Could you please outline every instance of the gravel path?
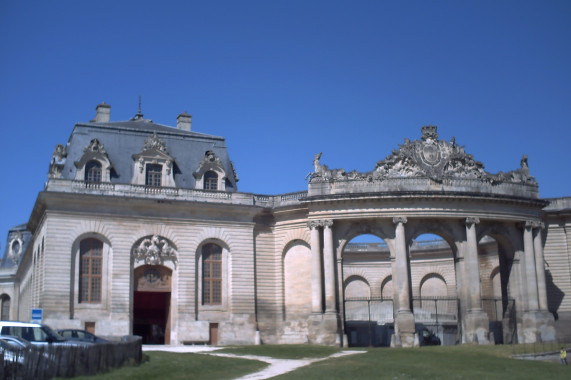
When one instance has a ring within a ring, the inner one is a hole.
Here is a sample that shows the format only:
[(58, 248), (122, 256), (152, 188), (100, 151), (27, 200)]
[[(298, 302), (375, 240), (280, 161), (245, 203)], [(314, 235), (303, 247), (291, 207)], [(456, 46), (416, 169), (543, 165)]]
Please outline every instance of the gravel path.
[(247, 375), (235, 380), (259, 380), (271, 378), (294, 370), (301, 367), (306, 366), (312, 363), (353, 354), (363, 353), (367, 351), (344, 351), (322, 358), (300, 359), (277, 359), (269, 357), (249, 355), (238, 355), (212, 352), (223, 348), (222, 347), (202, 346), (175, 346), (143, 345), (143, 351), (157, 351), (200, 353), (216, 356), (237, 358), (257, 360), (269, 363), (268, 367), (258, 372)]
[(364, 353), (366, 351), (343, 351), (323, 358), (301, 359), (277, 359), (268, 357), (249, 355), (240, 355), (217, 353), (209, 354), (215, 356), (219, 356), (257, 360), (266, 362), (270, 364), (267, 368), (258, 372), (247, 375), (235, 380), (255, 380), (268, 379), (276, 376), (281, 375), (312, 363), (338, 357), (360, 353)]

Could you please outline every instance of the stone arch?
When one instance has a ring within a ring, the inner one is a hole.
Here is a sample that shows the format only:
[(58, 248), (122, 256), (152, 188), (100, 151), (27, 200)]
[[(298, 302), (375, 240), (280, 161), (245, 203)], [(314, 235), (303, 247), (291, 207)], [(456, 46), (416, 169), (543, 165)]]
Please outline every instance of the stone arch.
[(309, 244), (303, 240), (297, 239), (288, 243), (285, 247), (282, 253), (283, 304), (283, 312), (286, 320), (301, 318), (307, 318), (311, 312), (312, 302), (312, 296), (311, 289), (312, 285), (311, 276), (311, 250)]
[(233, 252), (233, 247), (235, 244), (231, 236), (226, 229), (222, 228), (214, 227), (204, 227), (201, 231), (194, 235), (194, 239), (193, 239), (196, 243), (196, 249), (198, 250), (207, 240), (212, 242), (217, 241), (227, 249), (230, 254)]
[(456, 242), (464, 240), (465, 230), (461, 228), (460, 224), (455, 221), (443, 221), (439, 219), (431, 219), (429, 220), (411, 220), (407, 223), (406, 230), (407, 240), (406, 244), (409, 249), (409, 256), (410, 254), (410, 247), (415, 239), (424, 234), (433, 234), (439, 236), (447, 243), (451, 250), (454, 258), (458, 257), (459, 248)]
[(282, 252), (282, 258), (285, 253), (289, 245), (296, 241), (303, 241), (310, 248), (310, 233), (307, 228), (303, 229), (299, 228), (301, 229), (289, 230), (285, 235), (281, 237), (277, 246), (279, 247), (279, 251)]
[(353, 298), (357, 297), (364, 298), (370, 298), (372, 289), (369, 282), (365, 277), (357, 275), (350, 275), (344, 282), (344, 288), (345, 298)]
[(10, 320), (11, 308), (11, 298), (9, 294), (3, 293), (0, 297), (0, 320), (7, 321), (5, 320)]
[(99, 220), (80, 220), (70, 234), (72, 237), (71, 242), (72, 240), (74, 245), (78, 240), (84, 239), (83, 238), (88, 235), (96, 235), (101, 237), (101, 239), (111, 246), (111, 242), (115, 239), (114, 229), (110, 228), (109, 224), (103, 222)]
[[(422, 277), (419, 285), (420, 295), (422, 297), (430, 297), (449, 296), (449, 292), (448, 285), (444, 277), (439, 273), (435, 272), (431, 272)], [(425, 286), (430, 287), (424, 290), (423, 289)], [(445, 293), (440, 295), (442, 291)], [(424, 293), (427, 292), (428, 294)]]
[(387, 276), (381, 281), (381, 298), (384, 299), (393, 299), (393, 293), (392, 274)]
[(387, 227), (387, 222), (376, 220), (371, 220), (369, 221), (364, 221), (357, 223), (346, 224), (340, 223), (338, 227), (335, 227), (335, 232), (338, 237), (338, 245), (336, 255), (337, 259), (341, 259), (344, 249), (351, 240), (360, 235), (368, 234), (373, 235), (384, 241), (388, 246), (391, 257), (394, 257), (395, 248), (394, 241), (394, 227), (392, 230)]

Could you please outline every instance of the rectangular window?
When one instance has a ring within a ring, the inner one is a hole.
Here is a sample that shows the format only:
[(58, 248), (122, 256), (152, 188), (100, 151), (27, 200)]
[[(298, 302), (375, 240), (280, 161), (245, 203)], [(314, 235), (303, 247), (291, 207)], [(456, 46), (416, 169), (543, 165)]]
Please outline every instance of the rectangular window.
[(148, 186), (155, 187), (160, 187), (161, 185), (162, 169), (162, 165), (158, 164), (147, 164), (146, 167), (146, 180), (145, 184)]
[(202, 248), (203, 258), (203, 286), (202, 290), (203, 298), (203, 304), (208, 305), (218, 305), (222, 303), (222, 251), (221, 247), (215, 244), (207, 244)]
[(103, 243), (96, 239), (91, 238), (81, 241), (80, 246), (80, 261), (79, 265), (80, 269), (79, 280), (79, 303), (101, 303), (102, 272), (102, 253)]

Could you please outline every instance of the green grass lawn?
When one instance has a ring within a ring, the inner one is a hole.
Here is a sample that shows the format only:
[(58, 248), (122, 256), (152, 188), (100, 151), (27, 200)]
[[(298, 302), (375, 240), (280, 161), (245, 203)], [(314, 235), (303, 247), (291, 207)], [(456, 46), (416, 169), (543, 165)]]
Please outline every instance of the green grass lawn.
[[(513, 348), (509, 346), (485, 346), (464, 345), (460, 346), (432, 347), (401, 349), (378, 348), (360, 349), (363, 353), (317, 362), (275, 379), (349, 379), (353, 380), (376, 379), (406, 380), (411, 379), (441, 379), (484, 380), (488, 379), (517, 380), (571, 379), (571, 366), (565, 367), (555, 363), (511, 359)], [(268, 365), (260, 361), (219, 357), (203, 354), (155, 352), (145, 352), (149, 359), (139, 366), (122, 368), (102, 375), (82, 378), (91, 380), (110, 379), (231, 379), (262, 370)], [(281, 346), (264, 345), (229, 347), (215, 352), (230, 353), (240, 355), (253, 355), (287, 359), (316, 358), (326, 357), (342, 349), (334, 347), (299, 345), (287, 345)]]

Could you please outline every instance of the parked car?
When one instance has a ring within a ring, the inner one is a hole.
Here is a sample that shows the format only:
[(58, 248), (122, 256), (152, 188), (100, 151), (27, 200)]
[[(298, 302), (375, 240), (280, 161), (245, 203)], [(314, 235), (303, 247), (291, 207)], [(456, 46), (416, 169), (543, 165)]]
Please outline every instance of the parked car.
[(109, 341), (99, 337), (85, 330), (77, 329), (60, 329), (56, 330), (58, 334), (65, 338), (65, 339), (77, 341), (95, 343), (105, 343)]
[(33, 323), (10, 321), (0, 321), (0, 335), (8, 335), (23, 339), (34, 345), (58, 344), (69, 345), (87, 344), (88, 343), (68, 340), (59, 335), (46, 325), (37, 323)]
[(441, 345), (441, 341), (439, 337), (434, 334), (433, 332), (426, 328), (421, 329), (421, 341), (422, 339), (421, 345)]
[(25, 353), (31, 345), (28, 341), (14, 336), (6, 335), (0, 335), (0, 351), (4, 356), (4, 362), (11, 362), (20, 364), (20, 365), (24, 363), (24, 359)]

